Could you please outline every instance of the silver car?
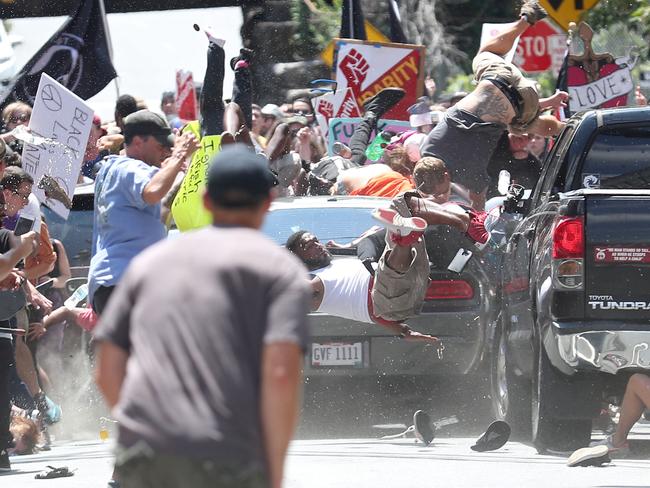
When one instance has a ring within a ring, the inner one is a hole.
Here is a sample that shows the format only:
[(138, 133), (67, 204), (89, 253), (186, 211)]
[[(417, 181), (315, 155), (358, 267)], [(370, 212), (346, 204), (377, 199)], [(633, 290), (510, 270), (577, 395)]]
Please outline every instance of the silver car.
[[(425, 235), (431, 265), (430, 284), (421, 314), (406, 321), (415, 330), (440, 337), (445, 348), (441, 352), (433, 345), (402, 340), (379, 325), (358, 322), (321, 313), (311, 313), (310, 318), (311, 344), (308, 351), (305, 368), (305, 376), (445, 375), (452, 374), (465, 374), (476, 371), (483, 357), (487, 327), (494, 318), (496, 294), (483, 257), (475, 253), (461, 274), (447, 271), (448, 265), (461, 247), (469, 248), (472, 244), (465, 236), (448, 226), (430, 226)], [(310, 231), (322, 242), (335, 241), (341, 244), (349, 243), (377, 223), (371, 217), (372, 209), (390, 205), (390, 199), (367, 197), (324, 197), (281, 199), (274, 201), (262, 231), (280, 245), (284, 245), (289, 236), (300, 229)], [(331, 249), (334, 259), (357, 259), (356, 248)]]

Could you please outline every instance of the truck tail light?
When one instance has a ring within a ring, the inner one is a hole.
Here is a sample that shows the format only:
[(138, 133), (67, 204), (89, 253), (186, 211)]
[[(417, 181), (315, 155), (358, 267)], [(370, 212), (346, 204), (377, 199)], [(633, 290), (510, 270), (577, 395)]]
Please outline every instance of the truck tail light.
[(552, 269), (553, 275), (553, 283), (556, 288), (573, 290), (582, 289), (584, 278), (584, 256), (585, 252), (584, 229), (584, 217), (561, 217), (554, 223), (553, 236), (553, 247), (552, 251), (553, 261)]
[(468, 281), (461, 280), (436, 280), (430, 282), (430, 283), (425, 296), (425, 300), (434, 300), (457, 299), (466, 300), (474, 298), (474, 290)]
[(554, 225), (553, 238), (553, 259), (572, 258), (584, 258), (584, 221), (583, 217), (571, 218), (564, 217), (557, 220)]

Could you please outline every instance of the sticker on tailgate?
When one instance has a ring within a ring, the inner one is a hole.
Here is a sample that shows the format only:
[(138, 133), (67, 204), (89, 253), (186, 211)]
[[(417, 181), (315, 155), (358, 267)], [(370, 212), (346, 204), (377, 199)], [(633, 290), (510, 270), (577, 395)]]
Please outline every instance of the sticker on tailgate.
[(646, 247), (595, 247), (594, 252), (594, 260), (598, 263), (650, 263), (650, 248)]

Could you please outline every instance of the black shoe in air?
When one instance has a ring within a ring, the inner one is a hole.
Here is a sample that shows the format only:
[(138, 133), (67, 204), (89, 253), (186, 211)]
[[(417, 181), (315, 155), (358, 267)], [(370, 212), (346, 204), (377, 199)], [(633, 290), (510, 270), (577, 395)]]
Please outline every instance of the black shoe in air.
[(384, 88), (364, 103), (363, 106), (365, 112), (371, 112), (375, 115), (377, 119), (381, 118), (384, 114), (402, 100), (405, 95), (405, 90), (400, 88)]
[(420, 409), (413, 414), (413, 423), (415, 436), (427, 446), (432, 442), (435, 436), (435, 427), (432, 423), (429, 415)]

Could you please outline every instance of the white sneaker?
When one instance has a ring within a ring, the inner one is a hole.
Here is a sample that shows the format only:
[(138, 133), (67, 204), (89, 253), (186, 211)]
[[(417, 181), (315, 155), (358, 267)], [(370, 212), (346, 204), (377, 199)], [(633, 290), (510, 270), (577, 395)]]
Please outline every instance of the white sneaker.
[(382, 223), (384, 227), (392, 233), (397, 233), (403, 236), (407, 236), (413, 232), (422, 232), (427, 228), (427, 224), (425, 220), (419, 217), (402, 217), (396, 210), (388, 208), (380, 208), (374, 210), (372, 213), (372, 217), (376, 220)]
[(614, 436), (610, 435), (605, 438), (599, 441), (595, 441), (590, 443), (590, 447), (603, 446), (607, 446), (610, 457), (615, 458), (619, 458), (626, 457), (630, 451), (628, 442), (626, 442), (621, 446), (615, 447), (613, 443), (613, 437)]
[(597, 445), (599, 446), (587, 447), (576, 450), (568, 459), (567, 464), (570, 467), (583, 466), (581, 467), (592, 466), (599, 466), (610, 461), (608, 449), (606, 445)]

